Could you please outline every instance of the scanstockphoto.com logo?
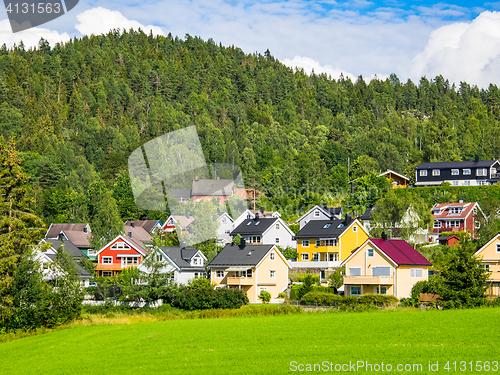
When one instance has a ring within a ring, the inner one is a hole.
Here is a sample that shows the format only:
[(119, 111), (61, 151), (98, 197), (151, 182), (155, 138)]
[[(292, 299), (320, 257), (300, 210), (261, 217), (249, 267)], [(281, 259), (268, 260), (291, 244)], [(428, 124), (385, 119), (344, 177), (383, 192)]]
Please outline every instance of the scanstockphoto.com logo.
[(71, 10), (78, 4), (79, 0), (4, 0), (6, 10), (11, 26), (12, 30), (14, 33), (29, 29), (53, 20), (63, 15)]

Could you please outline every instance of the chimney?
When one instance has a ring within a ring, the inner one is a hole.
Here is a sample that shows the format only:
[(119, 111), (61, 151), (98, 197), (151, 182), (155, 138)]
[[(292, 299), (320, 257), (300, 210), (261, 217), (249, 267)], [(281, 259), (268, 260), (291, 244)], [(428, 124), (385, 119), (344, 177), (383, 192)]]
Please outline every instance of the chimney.
[(199, 179), (199, 177), (197, 176), (195, 176), (195, 181), (198, 181)]
[(326, 210), (327, 207), (327, 203), (325, 202), (324, 201), (323, 206)]
[(146, 215), (145, 220), (149, 220), (149, 217), (147, 216)]
[(71, 224), (74, 224), (74, 219), (71, 219)]
[(180, 241), (180, 248), (182, 249), (186, 248), (185, 241)]
[(381, 234), (381, 238), (385, 241), (386, 241), (388, 240), (387, 235), (387, 234), (384, 230)]
[(132, 238), (132, 233), (130, 230), (128, 233), (128, 237), (131, 238)]
[(240, 242), (239, 249), (244, 249), (246, 245), (246, 242), (244, 238), (241, 238)]
[(83, 229), (84, 233), (88, 233), (88, 229), (86, 225)]
[(135, 223), (132, 221), (131, 220), (130, 225), (133, 229), (135, 227)]
[(352, 219), (350, 214), (346, 214), (345, 217), (345, 226), (347, 226), (351, 223)]
[(217, 214), (220, 214), (220, 209), (221, 208), (217, 207)]
[(260, 220), (259, 219), (259, 213), (256, 213), (254, 219), (256, 221)]
[(475, 157), (475, 161), (476, 163), (479, 162), (479, 155), (476, 155)]
[(189, 210), (186, 215), (186, 218), (189, 219), (190, 219), (190, 215)]

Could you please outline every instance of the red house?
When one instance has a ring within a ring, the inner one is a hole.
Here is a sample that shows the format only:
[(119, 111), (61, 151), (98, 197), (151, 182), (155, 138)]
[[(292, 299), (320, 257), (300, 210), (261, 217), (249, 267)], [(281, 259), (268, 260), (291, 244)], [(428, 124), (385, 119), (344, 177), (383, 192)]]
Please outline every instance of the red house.
[(219, 176), (216, 180), (210, 179), (199, 179), (196, 176), (192, 186), (191, 195), (195, 203), (201, 200), (207, 200), (218, 199), (222, 205), (230, 196), (235, 195), (236, 191), (234, 181), (227, 179), (220, 179)]
[(485, 217), (477, 202), (473, 202), (465, 203), (461, 202), (459, 203), (438, 203), (433, 206), (432, 211), (434, 222), (432, 230), (429, 234), (433, 240), (437, 240), (440, 236), (441, 233), (456, 232), (462, 231), (469, 232), (474, 239), (476, 236), (476, 232), (480, 225), (478, 219), (479, 215)]
[(166, 221), (162, 228), (165, 231), (171, 232), (175, 231), (176, 227), (176, 225), (180, 225), (179, 226), (183, 232), (194, 220), (194, 216), (189, 216), (188, 212), (187, 216), (175, 215), (171, 215)]
[(457, 245), (459, 242), (459, 238), (455, 235), (448, 236), (442, 235), (444, 236), (440, 236), (438, 239), (440, 245), (453, 246)]
[(118, 236), (102, 248), (97, 254), (97, 267), (96, 265), (97, 276), (113, 276), (119, 274), (124, 268), (133, 267), (137, 267), (149, 252), (149, 250), (138, 240), (129, 235), (133, 232), (129, 232), (127, 236), (123, 235)]

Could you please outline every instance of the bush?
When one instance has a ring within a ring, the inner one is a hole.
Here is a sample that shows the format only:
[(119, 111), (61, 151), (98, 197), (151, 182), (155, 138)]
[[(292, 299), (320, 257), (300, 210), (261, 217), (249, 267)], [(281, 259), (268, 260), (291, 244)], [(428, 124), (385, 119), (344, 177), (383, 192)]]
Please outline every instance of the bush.
[(302, 303), (308, 305), (348, 307), (352, 307), (362, 305), (382, 306), (386, 306), (399, 301), (396, 297), (390, 295), (372, 294), (366, 294), (360, 297), (350, 296), (346, 297), (331, 293), (317, 292), (312, 291), (306, 294), (301, 299)]
[(262, 290), (259, 296), (259, 299), (264, 303), (269, 303), (271, 299), (272, 296), (271, 295), (268, 291)]

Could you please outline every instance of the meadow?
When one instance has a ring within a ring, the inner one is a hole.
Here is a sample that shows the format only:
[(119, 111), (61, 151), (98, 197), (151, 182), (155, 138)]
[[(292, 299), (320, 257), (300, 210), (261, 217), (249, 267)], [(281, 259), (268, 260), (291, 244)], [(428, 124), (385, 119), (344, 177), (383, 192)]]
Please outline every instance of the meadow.
[[(479, 373), (496, 372), (494, 362), (500, 360), (497, 350), (500, 330), (496, 325), (500, 318), (500, 307), (464, 310), (428, 311), (394, 309), (357, 313), (327, 312), (261, 316), (153, 321), (131, 324), (117, 324), (131, 321), (115, 319), (96, 321), (89, 324), (0, 343), (1, 374), (142, 374), (166, 373), (171, 374), (267, 374), (316, 371), (339, 373), (405, 373), (409, 374), (452, 373), (468, 374), (476, 373), (476, 361), (489, 361), (489, 371)], [(363, 367), (346, 367), (349, 363), (358, 365), (363, 361)], [(373, 367), (366, 372), (366, 362)], [(435, 372), (428, 369), (430, 364), (434, 365)], [(448, 360), (450, 369), (443, 368)], [(387, 365), (392, 366), (392, 371), (387, 371)]]

